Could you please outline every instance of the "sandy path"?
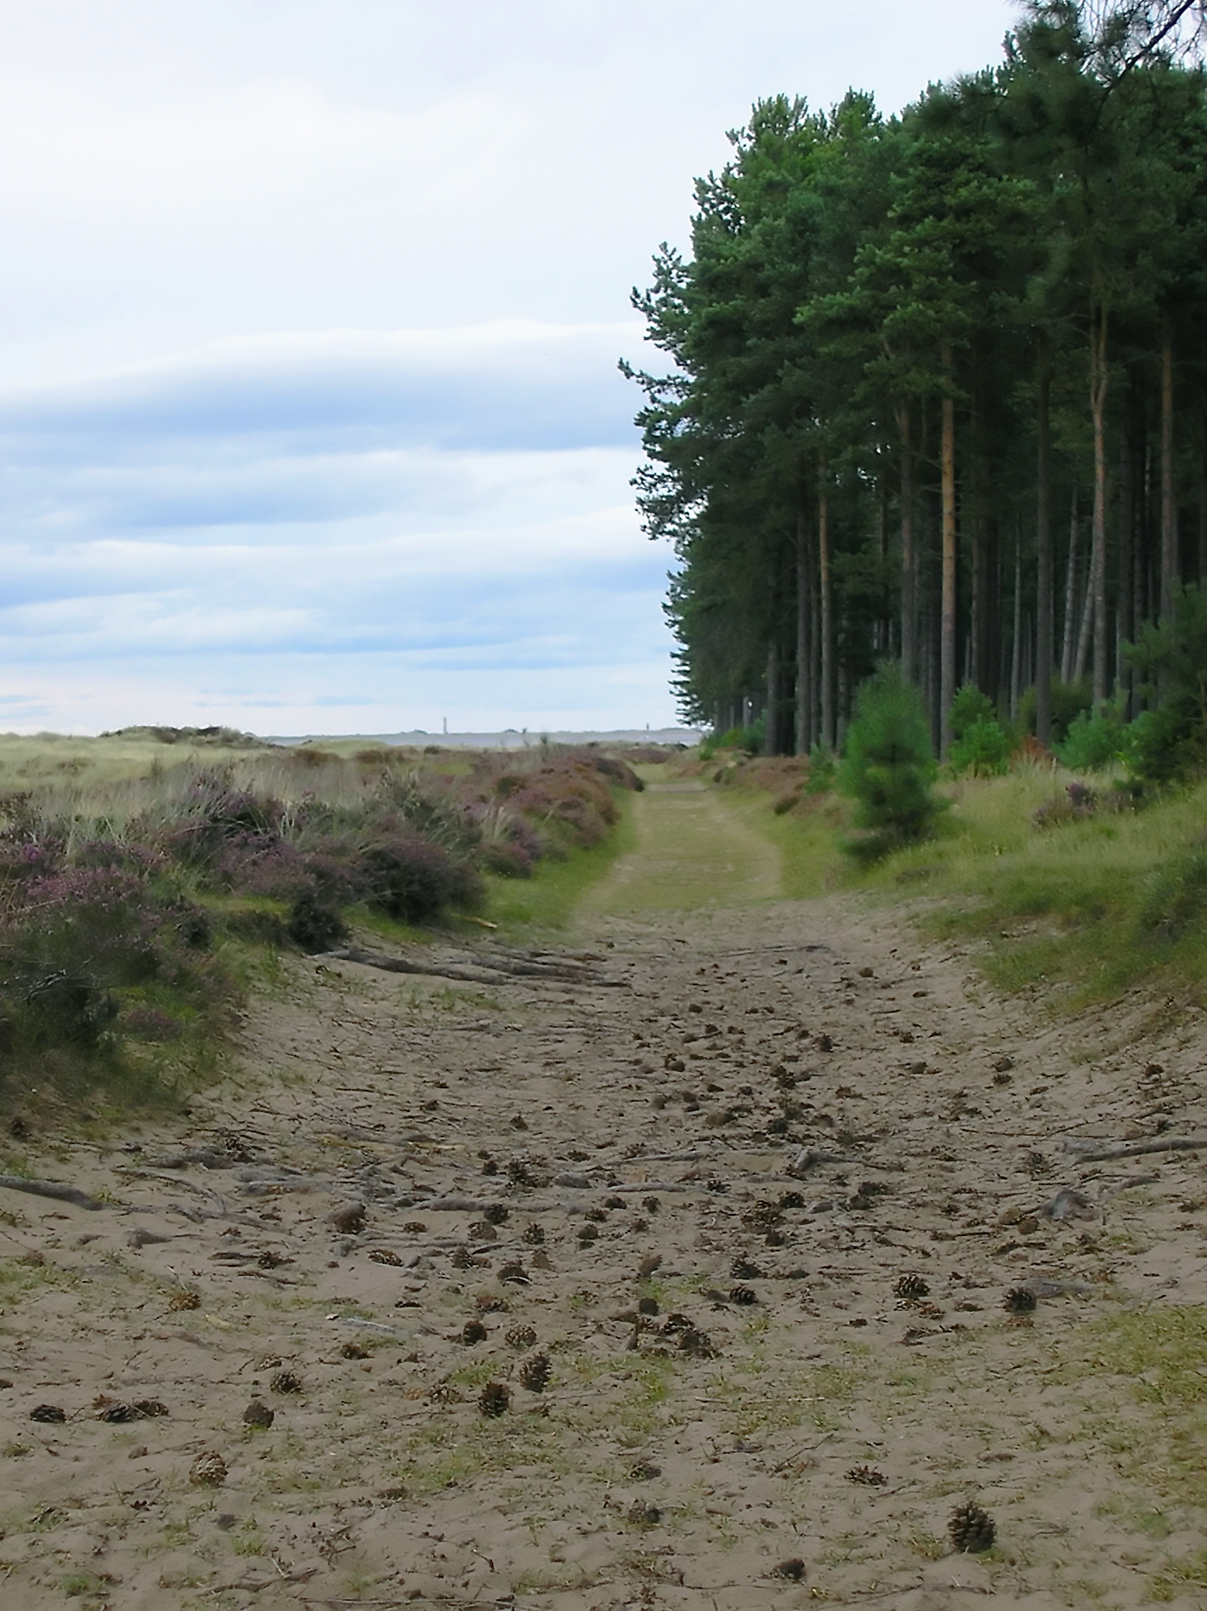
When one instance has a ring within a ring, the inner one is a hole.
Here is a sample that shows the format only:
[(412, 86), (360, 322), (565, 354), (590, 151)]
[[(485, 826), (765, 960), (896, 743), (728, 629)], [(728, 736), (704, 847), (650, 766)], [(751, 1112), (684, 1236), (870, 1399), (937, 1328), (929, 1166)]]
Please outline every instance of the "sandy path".
[[(119, 1136), (112, 1150), (28, 1145), (29, 1169), (105, 1195), (96, 1211), (0, 1189), (0, 1570), (5, 1608), (247, 1608), (441, 1605), (583, 1611), (662, 1607), (751, 1611), (824, 1602), (926, 1611), (1079, 1606), (1205, 1605), (1203, 1166), (1193, 1151), (1079, 1165), (1071, 1142), (1207, 1134), (1199, 1024), (1146, 1029), (1138, 1002), (1071, 1025), (982, 989), (959, 955), (923, 948), (893, 918), (861, 916), (840, 902), (744, 904), (659, 916), (646, 897), (663, 872), (638, 850), (584, 925), (613, 987), (520, 982), (487, 992), (298, 959), (277, 999), (258, 1002), (245, 1024), (245, 1077), (200, 1099), (180, 1133)], [(1000, 1542), (987, 1556), (949, 1553), (947, 1517), (968, 1498), (993, 1512)], [(1063, 1187), (1082, 1192), (1088, 1217), (1055, 1223), (1034, 1211)], [(1041, 1294), (1034, 1316), (1006, 1314), (1002, 1296), (1029, 1279)], [(142, 1400), (169, 1412), (124, 1422), (99, 1417)], [(725, 804), (708, 795), (692, 831), (711, 836)], [(226, 1469), (215, 1486), (189, 1480), (206, 1451)], [(490, 1382), (510, 1394), (497, 1418), (478, 1408)], [(253, 1398), (275, 1412), (268, 1430), (243, 1423)], [(930, 1289), (905, 1303), (894, 1286), (913, 1273)], [(624, 888), (643, 891), (636, 919), (620, 911)], [(678, 798), (649, 792), (648, 823)], [(61, 1423), (30, 1419), (43, 1403), (63, 1410)], [(530, 1368), (542, 1353), (550, 1365), (542, 1392)], [(299, 1390), (272, 1390), (284, 1370)]]

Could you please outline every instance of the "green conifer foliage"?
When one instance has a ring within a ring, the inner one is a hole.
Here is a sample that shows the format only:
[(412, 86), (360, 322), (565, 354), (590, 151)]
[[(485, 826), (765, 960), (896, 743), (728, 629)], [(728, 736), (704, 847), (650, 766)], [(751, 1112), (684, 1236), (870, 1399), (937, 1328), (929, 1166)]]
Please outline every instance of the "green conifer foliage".
[(933, 793), (932, 785), (937, 773), (923, 701), (916, 687), (904, 679), (897, 663), (886, 663), (856, 692), (855, 717), (847, 733), (844, 757), (838, 771), (839, 788), (856, 799), (855, 826), (863, 832), (843, 847), (859, 859), (874, 859), (901, 845), (926, 837), (946, 803)]

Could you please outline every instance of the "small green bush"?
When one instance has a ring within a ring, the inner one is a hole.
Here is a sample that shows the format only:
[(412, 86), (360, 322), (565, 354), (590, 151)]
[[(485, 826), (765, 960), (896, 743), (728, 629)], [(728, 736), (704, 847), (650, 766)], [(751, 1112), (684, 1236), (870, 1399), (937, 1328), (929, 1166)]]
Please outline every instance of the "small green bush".
[(736, 726), (713, 738), (709, 755), (703, 758), (709, 759), (719, 749), (740, 749), (752, 756), (761, 754), (764, 746), (766, 726), (765, 716), (761, 715), (746, 727)]
[(1128, 730), (1123, 718), (1121, 703), (1108, 701), (1094, 710), (1080, 712), (1070, 724), (1066, 738), (1053, 747), (1062, 764), (1073, 770), (1100, 770), (1120, 761), (1128, 750)]
[(1130, 769), (1141, 782), (1164, 783), (1190, 776), (1207, 766), (1207, 592), (1195, 584), (1184, 587), (1177, 594), (1172, 615), (1144, 626), (1135, 644), (1124, 647), (1124, 659), (1149, 679), (1146, 693), (1157, 698), (1157, 705), (1137, 718), (1128, 731), (1127, 756)]
[[(1092, 708), (1092, 691), (1090, 678), (1084, 677), (1075, 681), (1066, 683), (1054, 678), (1051, 684), (1050, 702), (1051, 714), (1051, 739), (1054, 744), (1062, 742), (1076, 717)], [(1019, 723), (1024, 732), (1035, 733), (1037, 709), (1037, 694), (1033, 685), (1023, 694), (1019, 709)]]
[(819, 795), (830, 791), (835, 785), (837, 774), (837, 764), (833, 751), (820, 743), (815, 743), (810, 750), (808, 775), (805, 790), (809, 795)]
[(919, 690), (905, 681), (897, 663), (886, 663), (857, 690), (854, 718), (846, 736), (845, 754), (838, 770), (838, 787), (857, 801), (854, 822), (863, 835), (843, 843), (844, 850), (861, 860), (873, 860), (904, 844), (926, 837), (944, 804), (931, 789), (937, 770), (930, 744), (929, 726)]
[(1012, 747), (1011, 737), (997, 720), (994, 706), (988, 697), (973, 684), (966, 684), (956, 694), (949, 713), (949, 724), (953, 737), (945, 759), (956, 774), (968, 773), (977, 776), (999, 776), (1007, 770)]
[(1012, 746), (1011, 737), (995, 719), (981, 719), (975, 721), (949, 746), (947, 761), (955, 773), (982, 777), (1003, 775), (1008, 769)]

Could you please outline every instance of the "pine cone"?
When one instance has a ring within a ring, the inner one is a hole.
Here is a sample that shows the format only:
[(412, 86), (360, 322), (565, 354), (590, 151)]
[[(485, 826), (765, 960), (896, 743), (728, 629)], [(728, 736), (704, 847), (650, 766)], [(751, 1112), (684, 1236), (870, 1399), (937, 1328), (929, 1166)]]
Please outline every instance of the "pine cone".
[(189, 1481), (198, 1486), (220, 1486), (225, 1482), (228, 1472), (227, 1466), (221, 1455), (213, 1451), (202, 1451), (194, 1461), (189, 1472)]
[(541, 1394), (547, 1386), (551, 1375), (551, 1362), (546, 1354), (538, 1353), (524, 1363), (520, 1370), (520, 1380), (523, 1387), (529, 1391)]
[(532, 1347), (537, 1342), (537, 1334), (531, 1326), (516, 1326), (507, 1331), (505, 1340), (509, 1346), (518, 1351), (522, 1351)]
[(1003, 1306), (1006, 1311), (1015, 1315), (1021, 1315), (1033, 1313), (1037, 1306), (1037, 1299), (1035, 1293), (1027, 1287), (1015, 1287), (1008, 1291), (1003, 1301)]
[(467, 1346), (473, 1346), (486, 1339), (488, 1335), (487, 1329), (480, 1321), (472, 1320), (467, 1322), (462, 1331), (460, 1341)]
[(799, 1558), (791, 1558), (780, 1562), (772, 1571), (772, 1576), (798, 1582), (802, 1581), (806, 1575), (806, 1567), (804, 1561)]
[(296, 1394), (302, 1391), (302, 1382), (292, 1371), (282, 1370), (274, 1375), (270, 1382), (271, 1391), (281, 1394)]
[(491, 1382), (484, 1386), (478, 1400), (479, 1411), (487, 1417), (497, 1417), (502, 1415), (509, 1409), (511, 1394), (507, 1386), (499, 1382)]
[(274, 1423), (275, 1413), (268, 1405), (257, 1399), (249, 1404), (243, 1413), (242, 1420), (249, 1426), (266, 1429)]
[(750, 1288), (743, 1286), (736, 1286), (729, 1291), (729, 1302), (736, 1305), (745, 1306), (757, 1304), (757, 1296)]
[(505, 1223), (509, 1217), (510, 1210), (506, 1204), (499, 1202), (495, 1202), (487, 1205), (483, 1213), (483, 1218), (492, 1225), (497, 1226)]
[(894, 1284), (893, 1291), (896, 1297), (904, 1302), (909, 1302), (929, 1296), (930, 1290), (929, 1285), (925, 1279), (916, 1273), (909, 1273), (901, 1276)]
[(693, 1326), (680, 1333), (678, 1346), (681, 1352), (697, 1358), (709, 1358), (714, 1357), (715, 1350), (713, 1349), (709, 1335)]
[(529, 1224), (523, 1234), (523, 1240), (526, 1244), (536, 1246), (542, 1245), (545, 1241), (545, 1232), (539, 1224), (534, 1222)]
[(857, 1485), (872, 1486), (884, 1486), (888, 1480), (886, 1476), (877, 1469), (864, 1464), (853, 1467), (845, 1473), (846, 1480)]
[(733, 1260), (730, 1270), (731, 1276), (738, 1280), (749, 1280), (762, 1278), (765, 1272), (755, 1263), (744, 1257), (739, 1256)]
[(954, 1548), (959, 1552), (978, 1553), (991, 1549), (995, 1540), (996, 1531), (994, 1522), (988, 1513), (974, 1503), (970, 1502), (956, 1509), (949, 1522), (948, 1529)]
[(789, 1191), (780, 1196), (779, 1207), (784, 1210), (791, 1209), (803, 1209), (805, 1205), (805, 1199), (801, 1193), (794, 1191)]

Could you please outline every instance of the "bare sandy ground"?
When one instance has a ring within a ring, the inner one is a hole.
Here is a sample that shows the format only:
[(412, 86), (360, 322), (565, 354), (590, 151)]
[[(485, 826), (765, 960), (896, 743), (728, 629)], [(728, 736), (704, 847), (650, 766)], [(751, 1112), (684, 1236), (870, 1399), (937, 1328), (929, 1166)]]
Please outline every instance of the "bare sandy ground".
[[(1083, 1151), (1205, 1136), (1203, 1025), (1137, 1000), (1074, 1021), (984, 989), (964, 956), (922, 945), (899, 916), (861, 914), (849, 902), (721, 904), (692, 914), (624, 908), (665, 872), (650, 825), (677, 800), (648, 795), (645, 840), (599, 896), (573, 944), (606, 984), (521, 979), (491, 988), (400, 978), (347, 962), (293, 960), (277, 997), (257, 1002), (246, 1021), (239, 1077), (198, 1099), (178, 1132), (129, 1131), (101, 1149), (35, 1137), (25, 1144), (29, 1172), (92, 1193), (96, 1208), (0, 1189), (0, 1603), (6, 1608), (512, 1607), (533, 1611), (796, 1608), (817, 1602), (931, 1611), (1010, 1607), (1207, 1605), (1204, 1547), (1207, 1257), (1201, 1153), (1163, 1150), (1088, 1162)], [(952, 1552), (948, 1517), (969, 1500), (992, 1514), (998, 1542), (985, 1554)], [(750, 846), (736, 876), (765, 894), (768, 863)], [(1006, 1293), (1026, 1286), (1034, 1311), (1004, 1309)], [(272, 1411), (269, 1427), (244, 1420), (253, 1403)]]

